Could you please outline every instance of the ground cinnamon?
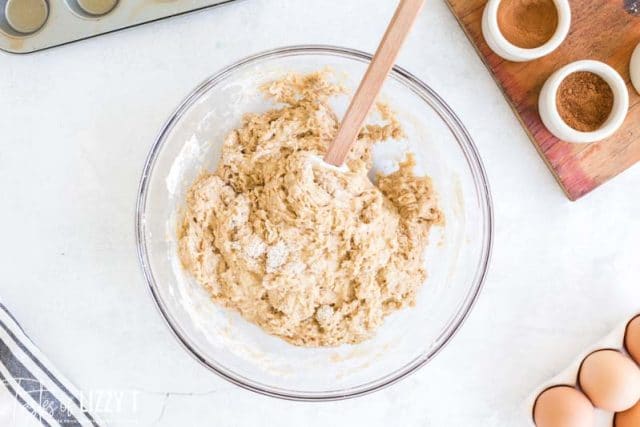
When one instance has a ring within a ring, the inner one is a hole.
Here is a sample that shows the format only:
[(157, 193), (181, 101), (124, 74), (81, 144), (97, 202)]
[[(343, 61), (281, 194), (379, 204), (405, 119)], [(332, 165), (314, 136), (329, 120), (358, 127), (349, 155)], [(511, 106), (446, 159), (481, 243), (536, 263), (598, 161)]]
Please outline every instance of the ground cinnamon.
[(553, 0), (504, 0), (500, 2), (498, 10), (498, 25), (504, 37), (510, 42), (518, 47), (530, 49), (541, 46), (551, 39), (558, 25), (558, 12), (555, 4)]
[(561, 117), (569, 126), (579, 131), (588, 132), (594, 131), (600, 128), (608, 118), (613, 107), (614, 97), (612, 89), (606, 81), (596, 74), (589, 72), (575, 72), (566, 77), (562, 82), (557, 93), (556, 104)]

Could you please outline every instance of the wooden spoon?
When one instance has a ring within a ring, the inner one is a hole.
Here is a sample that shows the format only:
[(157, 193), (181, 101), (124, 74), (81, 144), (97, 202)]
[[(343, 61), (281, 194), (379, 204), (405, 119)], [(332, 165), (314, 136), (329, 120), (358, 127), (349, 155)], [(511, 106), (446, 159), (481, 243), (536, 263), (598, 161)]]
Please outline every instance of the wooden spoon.
[(324, 161), (335, 166), (342, 165), (362, 126), (386, 78), (393, 66), (400, 50), (418, 15), (424, 4), (425, 0), (401, 0), (377, 50), (353, 98), (343, 119), (335, 139), (330, 145), (324, 157)]

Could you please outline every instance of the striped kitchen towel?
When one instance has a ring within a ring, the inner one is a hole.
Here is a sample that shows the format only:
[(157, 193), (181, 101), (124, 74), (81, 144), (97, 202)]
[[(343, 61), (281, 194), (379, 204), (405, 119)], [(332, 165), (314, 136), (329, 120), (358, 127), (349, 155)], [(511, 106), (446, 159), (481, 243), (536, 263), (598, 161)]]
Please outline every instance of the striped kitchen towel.
[(68, 380), (57, 371), (28, 337), (6, 307), (0, 303), (0, 382), (0, 426), (99, 426), (96, 421), (83, 406), (79, 393)]

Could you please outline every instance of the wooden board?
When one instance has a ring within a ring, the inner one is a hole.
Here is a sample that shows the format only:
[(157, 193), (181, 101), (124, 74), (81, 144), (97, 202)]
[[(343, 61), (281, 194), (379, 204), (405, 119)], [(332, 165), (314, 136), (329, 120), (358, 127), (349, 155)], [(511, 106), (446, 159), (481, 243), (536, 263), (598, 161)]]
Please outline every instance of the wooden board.
[[(640, 18), (629, 15), (622, 8), (623, 0), (570, 0), (573, 15), (571, 31), (566, 41), (555, 51), (546, 57), (526, 63), (517, 63), (506, 61), (492, 52), (484, 40), (481, 29), (482, 13), (487, 0), (446, 0), (451, 9), (503, 91), (537, 149), (555, 176), (570, 200), (576, 200), (628, 168), (640, 160), (640, 97), (630, 84), (629, 63), (634, 48), (640, 41)], [(610, 65), (620, 73), (627, 83), (630, 95), (630, 110), (623, 127), (611, 138), (592, 144), (573, 144), (562, 141), (550, 134), (541, 122), (537, 106), (539, 92), (546, 79), (557, 69), (571, 62), (582, 59), (593, 59), (602, 61)], [(635, 187), (629, 191), (637, 196), (640, 191)]]

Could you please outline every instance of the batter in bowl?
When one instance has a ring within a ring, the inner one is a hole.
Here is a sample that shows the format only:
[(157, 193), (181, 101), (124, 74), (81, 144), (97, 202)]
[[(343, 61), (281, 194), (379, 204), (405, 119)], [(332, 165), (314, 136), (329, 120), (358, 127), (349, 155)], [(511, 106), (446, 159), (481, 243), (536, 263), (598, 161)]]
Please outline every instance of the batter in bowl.
[(402, 129), (392, 112), (381, 104), (376, 108), (385, 123), (368, 125), (363, 128), (343, 170), (323, 164), (321, 157), (337, 132), (339, 122), (329, 103), (330, 98), (343, 92), (340, 86), (330, 83), (328, 71), (304, 75), (292, 74), (263, 86), (264, 94), (277, 103), (279, 107), (261, 114), (246, 114), (240, 127), (229, 134), (225, 140), (219, 165), (214, 172), (202, 174), (189, 188), (178, 233), (180, 258), (183, 265), (209, 292), (216, 303), (237, 311), (248, 320), (295, 345), (308, 346), (330, 346), (360, 342), (370, 337), (389, 313), (415, 303), (416, 293), (426, 279), (423, 256), (431, 226), (444, 223), (430, 178), (413, 175), (414, 157), (409, 154), (394, 173), (371, 180), (368, 175), (371, 165), (371, 148), (376, 142), (403, 137)]

